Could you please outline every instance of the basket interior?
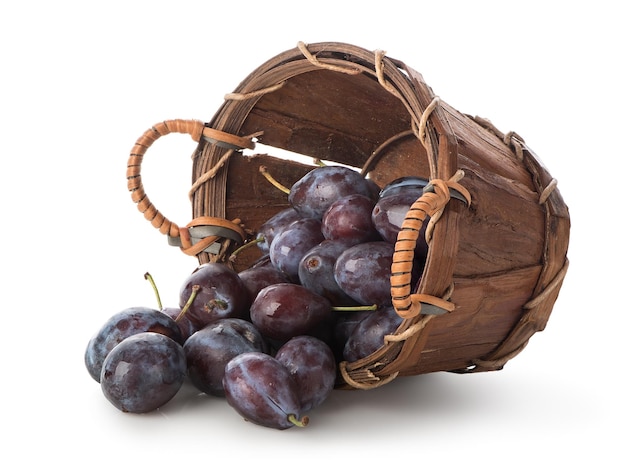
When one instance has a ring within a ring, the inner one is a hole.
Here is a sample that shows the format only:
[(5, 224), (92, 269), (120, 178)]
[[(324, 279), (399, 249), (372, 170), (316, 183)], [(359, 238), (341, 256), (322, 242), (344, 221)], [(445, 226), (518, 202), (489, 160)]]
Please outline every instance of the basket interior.
[[(285, 194), (270, 184), (259, 172), (259, 167), (264, 164), (277, 180), (288, 187), (294, 183), (314, 166), (314, 158), (327, 164), (338, 163), (361, 169), (366, 166), (365, 174), (381, 187), (396, 178), (409, 175), (430, 177), (425, 149), (412, 132), (410, 116), (402, 101), (384, 89), (375, 78), (363, 74), (351, 75), (325, 70), (315, 70), (291, 77), (279, 90), (263, 96), (251, 110), (242, 126), (241, 135), (263, 132), (258, 141), (265, 145), (311, 157), (310, 163), (287, 160), (278, 157), (279, 153), (269, 154), (237, 155), (230, 160), (227, 187), (226, 218), (241, 218), (248, 229), (254, 230), (268, 218), (288, 205)], [(241, 267), (248, 266), (261, 254), (252, 252), (237, 263)]]

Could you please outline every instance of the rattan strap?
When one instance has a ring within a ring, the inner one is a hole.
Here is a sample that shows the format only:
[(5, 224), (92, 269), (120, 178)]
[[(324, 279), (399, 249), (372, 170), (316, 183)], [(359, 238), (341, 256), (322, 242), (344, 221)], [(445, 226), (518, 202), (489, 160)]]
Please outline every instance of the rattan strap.
[(200, 217), (193, 220), (185, 227), (180, 227), (180, 238), (176, 239), (170, 238), (169, 243), (174, 246), (180, 246), (182, 251), (189, 256), (196, 256), (202, 252), (207, 252), (216, 254), (220, 253), (221, 245), (215, 244), (221, 239), (229, 239), (241, 244), (245, 241), (245, 234), (240, 225), (241, 221), (237, 219), (230, 221), (224, 219), (208, 217)]
[(416, 243), (425, 219), (443, 211), (451, 196), (451, 188), (469, 204), (471, 200), (469, 192), (457, 182), (463, 177), (463, 172), (459, 171), (448, 181), (437, 179), (431, 181), (420, 198), (413, 204), (407, 213), (396, 241), (391, 272), (391, 290), (392, 302), (397, 313), (404, 318), (412, 318), (422, 314), (422, 303), (427, 303), (448, 312), (454, 309), (453, 303), (426, 294), (411, 294), (412, 283), (411, 278)]

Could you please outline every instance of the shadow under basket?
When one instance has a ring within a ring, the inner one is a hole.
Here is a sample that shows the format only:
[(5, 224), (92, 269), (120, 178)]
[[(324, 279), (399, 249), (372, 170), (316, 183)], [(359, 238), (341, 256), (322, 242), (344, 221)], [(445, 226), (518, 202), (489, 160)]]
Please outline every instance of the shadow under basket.
[[(393, 305), (403, 321), (395, 333), (387, 335), (384, 346), (369, 356), (351, 363), (339, 362), (339, 387), (372, 389), (399, 377), (441, 371), (464, 373), (498, 370), (524, 349), (533, 334), (545, 328), (566, 273), (570, 226), (569, 213), (554, 179), (518, 134), (501, 132), (487, 120), (462, 114), (435, 95), (419, 73), (381, 51), (370, 51), (343, 43), (302, 44), (273, 58), (252, 72), (226, 99), (209, 123), (192, 120), (167, 120), (145, 131), (132, 149), (128, 164), (128, 188), (140, 212), (173, 243), (202, 263), (214, 261), (233, 266), (238, 271), (252, 266), (262, 254), (256, 247), (242, 252), (232, 262), (231, 253), (253, 237), (261, 224), (288, 205), (286, 194), (275, 187), (258, 171), (264, 165), (278, 181), (289, 187), (316, 165), (313, 160), (309, 163), (249, 152), (259, 144), (357, 168), (381, 187), (402, 176), (427, 176), (430, 183), (408, 213), (395, 246), (391, 280)], [(156, 139), (173, 132), (189, 134), (198, 144), (193, 154), (191, 198), (193, 219), (187, 226), (179, 226), (162, 215), (147, 197), (140, 178), (143, 155)], [(425, 218), (430, 216), (426, 236), (429, 248), (424, 272), (417, 288), (410, 289), (411, 250)]]

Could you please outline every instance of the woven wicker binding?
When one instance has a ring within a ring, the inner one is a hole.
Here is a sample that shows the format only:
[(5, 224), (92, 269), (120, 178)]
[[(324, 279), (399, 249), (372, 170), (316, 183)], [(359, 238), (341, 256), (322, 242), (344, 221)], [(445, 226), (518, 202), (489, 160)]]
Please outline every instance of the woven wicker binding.
[[(388, 335), (384, 346), (370, 356), (352, 363), (340, 362), (341, 386), (366, 390), (387, 383), (396, 377), (439, 371), (465, 373), (498, 370), (524, 349), (532, 335), (545, 328), (566, 273), (570, 225), (569, 212), (551, 175), (518, 134), (501, 132), (487, 120), (462, 114), (435, 95), (418, 72), (380, 51), (370, 51), (343, 43), (300, 44), (258, 67), (230, 94), (208, 124), (193, 120), (167, 120), (147, 130), (133, 147), (128, 163), (128, 188), (141, 213), (186, 254), (197, 257), (199, 263), (218, 261), (240, 270), (252, 265), (260, 255), (255, 249), (241, 252), (233, 263), (229, 257), (234, 249), (250, 238), (266, 219), (288, 206), (287, 198), (258, 172), (265, 165), (279, 182), (289, 186), (311, 169), (309, 165), (261, 154), (244, 156), (242, 149), (254, 149), (257, 142), (332, 162), (358, 167), (380, 186), (404, 175), (429, 176), (430, 186), (407, 215), (396, 245), (392, 274), (392, 295), (396, 311), (405, 319), (396, 332)], [(171, 132), (188, 133), (198, 144), (193, 156), (191, 199), (194, 220), (181, 227), (165, 218), (147, 198), (141, 179), (141, 165), (145, 152), (156, 139)], [(416, 234), (427, 216), (431, 216), (426, 234), (429, 250), (423, 277), (413, 294), (408, 276)]]

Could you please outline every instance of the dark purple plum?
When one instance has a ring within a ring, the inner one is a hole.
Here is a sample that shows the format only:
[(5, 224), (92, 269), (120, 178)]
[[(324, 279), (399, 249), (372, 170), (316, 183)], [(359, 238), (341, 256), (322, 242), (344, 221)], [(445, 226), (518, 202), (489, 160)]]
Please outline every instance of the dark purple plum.
[(179, 304), (181, 308), (186, 305), (193, 291), (194, 286), (199, 286), (199, 290), (186, 312), (186, 316), (193, 320), (196, 325), (202, 327), (213, 321), (226, 318), (247, 318), (250, 303), (247, 290), (236, 271), (221, 263), (206, 263), (197, 267), (186, 279), (183, 283), (179, 293), (180, 297)]
[(92, 337), (88, 342), (85, 352), (84, 359), (87, 369), (92, 378), (99, 382), (103, 362), (108, 353), (118, 344), (126, 338), (137, 333), (150, 332), (160, 333), (169, 337), (182, 346), (184, 341), (180, 328), (171, 317), (159, 310), (146, 307), (130, 307), (119, 312), (110, 317)]
[(301, 259), (308, 250), (323, 241), (324, 237), (321, 230), (321, 221), (311, 218), (304, 218), (291, 223), (282, 229), (274, 238), (270, 247), (270, 260), (275, 267), (286, 275), (290, 282), (298, 283), (298, 266)]
[(335, 321), (333, 325), (332, 342), (332, 347), (335, 352), (341, 354), (346, 343), (353, 330), (359, 325), (362, 320), (369, 316), (373, 312), (370, 310), (364, 310), (362, 311), (356, 311), (340, 312), (335, 315)]
[(308, 412), (320, 405), (328, 398), (335, 385), (337, 371), (334, 354), (331, 349), (326, 343), (315, 337), (306, 335), (292, 338), (282, 345), (275, 355), (276, 360), (286, 366), (289, 372), (295, 379), (302, 412)]
[(379, 197), (380, 193), (382, 190), (381, 188), (376, 182), (369, 178), (366, 178), (366, 183), (368, 184), (369, 190), (368, 196), (373, 200), (376, 201)]
[(172, 399), (180, 389), (185, 379), (186, 363), (182, 346), (170, 338), (159, 333), (146, 332), (129, 336), (114, 347), (105, 359), (102, 368), (100, 382), (105, 397), (119, 410), (130, 413), (145, 413), (160, 408)]
[(190, 335), (194, 333), (201, 328), (196, 322), (183, 314), (183, 316), (179, 318), (182, 308), (180, 307), (165, 307), (160, 310), (163, 312), (174, 320), (180, 328), (183, 342), (188, 339)]
[(328, 299), (333, 306), (346, 305), (354, 305), (355, 301), (346, 294), (338, 285), (334, 276), (334, 269), (335, 263), (340, 254), (351, 246), (349, 242), (342, 240), (324, 240), (309, 250), (302, 258), (299, 263), (298, 274), (299, 283), (308, 289)]
[(239, 272), (239, 276), (248, 290), (249, 298), (250, 301), (254, 301), (260, 290), (270, 285), (280, 283), (290, 282), (286, 275), (271, 264), (266, 265), (261, 265), (248, 268)]
[(308, 424), (308, 417), (302, 415), (296, 382), (286, 367), (269, 354), (258, 352), (248, 352), (236, 356), (227, 363), (224, 374), (223, 383), (225, 397), (229, 405), (244, 419), (260, 426), (282, 430), (297, 426), (304, 426)]
[(391, 304), (391, 286), (390, 282), (392, 261), (394, 252), (394, 244), (383, 241), (361, 243), (347, 249), (338, 257), (334, 267), (335, 278), (338, 285), (346, 294), (360, 304), (367, 305), (375, 304), (380, 307)]
[(366, 179), (358, 172), (350, 168), (342, 166), (321, 166), (310, 171), (292, 186), (288, 198), (289, 202), (294, 209), (303, 216), (312, 218), (321, 219), (330, 205), (341, 197), (352, 194), (361, 194), (371, 196), (371, 188)]
[(241, 319), (232, 318), (215, 321), (209, 324), (189, 337), (183, 346), (187, 362), (187, 372), (190, 380), (200, 391), (214, 396), (223, 397), (224, 393), (222, 381), (226, 364), (237, 355), (250, 351), (267, 352), (268, 347), (257, 328), (251, 322)]
[(381, 238), (377, 231), (372, 220), (372, 212), (376, 202), (363, 194), (352, 194), (340, 198), (331, 204), (323, 216), (321, 229), (325, 238), (331, 240), (336, 240), (341, 239), (353, 245), (368, 241), (380, 240)]
[(291, 283), (279, 283), (267, 287), (261, 290), (251, 306), (250, 311), (250, 317), (252, 322), (258, 329), (264, 337), (278, 341), (286, 341), (295, 336), (309, 334), (321, 324), (329, 322), (332, 316), (332, 307), (328, 299), (313, 292), (300, 285)]
[(344, 346), (343, 355), (344, 361), (353, 362), (369, 355), (373, 353), (384, 345), (384, 337), (389, 334), (393, 334), (399, 326), (403, 320), (396, 312), (393, 307), (383, 307), (371, 313), (357, 324), (351, 332)]
[(292, 207), (288, 207), (278, 212), (263, 223), (259, 228), (255, 237), (259, 240), (262, 236), (262, 240), (257, 243), (258, 248), (265, 254), (268, 254), (271, 243), (275, 235), (285, 226), (301, 218), (300, 214)]

